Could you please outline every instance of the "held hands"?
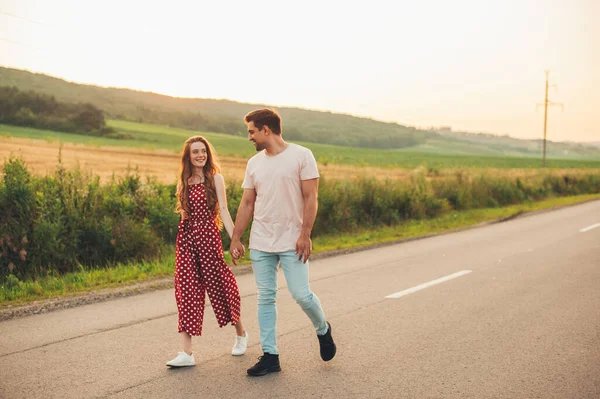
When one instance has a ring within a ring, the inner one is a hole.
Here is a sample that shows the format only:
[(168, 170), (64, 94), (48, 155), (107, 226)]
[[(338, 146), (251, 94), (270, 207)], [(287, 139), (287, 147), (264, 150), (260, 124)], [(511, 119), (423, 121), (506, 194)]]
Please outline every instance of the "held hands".
[(295, 252), (298, 256), (298, 260), (303, 261), (303, 264), (307, 262), (311, 254), (312, 250), (312, 244), (310, 236), (301, 234), (299, 238), (296, 243), (296, 250)]
[(232, 257), (233, 264), (237, 266), (237, 260), (244, 257), (245, 253), (245, 248), (244, 246), (239, 239), (235, 240), (232, 239), (230, 247), (230, 253)]

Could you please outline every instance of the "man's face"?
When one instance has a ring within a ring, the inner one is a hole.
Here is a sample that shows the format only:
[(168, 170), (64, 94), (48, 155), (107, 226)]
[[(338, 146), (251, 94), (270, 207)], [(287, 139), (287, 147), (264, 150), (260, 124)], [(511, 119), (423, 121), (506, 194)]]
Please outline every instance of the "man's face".
[(253, 120), (247, 124), (248, 132), (248, 140), (253, 143), (257, 151), (263, 151), (266, 147), (267, 136), (266, 133), (266, 125), (260, 130), (255, 126)]

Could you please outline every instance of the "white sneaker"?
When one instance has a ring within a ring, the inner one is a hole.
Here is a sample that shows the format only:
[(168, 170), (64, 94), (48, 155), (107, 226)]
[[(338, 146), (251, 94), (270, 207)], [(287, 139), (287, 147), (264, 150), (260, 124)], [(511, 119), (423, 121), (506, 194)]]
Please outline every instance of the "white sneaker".
[(195, 364), (194, 354), (188, 355), (187, 353), (183, 352), (179, 352), (176, 358), (173, 359), (166, 363), (167, 366), (172, 367), (181, 367), (194, 366)]
[(232, 355), (235, 356), (239, 356), (245, 354), (247, 349), (248, 340), (249, 336), (247, 331), (246, 330), (245, 336), (241, 337), (240, 336), (236, 336), (236, 341), (234, 346), (232, 350)]

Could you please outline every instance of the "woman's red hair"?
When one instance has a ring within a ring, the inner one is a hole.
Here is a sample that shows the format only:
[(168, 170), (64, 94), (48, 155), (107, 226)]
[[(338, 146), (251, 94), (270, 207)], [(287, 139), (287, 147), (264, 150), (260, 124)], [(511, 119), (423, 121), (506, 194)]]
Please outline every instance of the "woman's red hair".
[(192, 136), (184, 144), (181, 156), (177, 189), (177, 203), (175, 212), (179, 214), (184, 214), (189, 218), (191, 214), (188, 200), (189, 190), (189, 185), (188, 180), (192, 175), (192, 165), (190, 157), (190, 148), (193, 143), (201, 142), (205, 145), (207, 153), (207, 159), (203, 169), (204, 179), (204, 183), (207, 199), (208, 208), (214, 210), (217, 225), (222, 228), (218, 203), (214, 181), (214, 175), (220, 173), (220, 164), (213, 147), (203, 136)]

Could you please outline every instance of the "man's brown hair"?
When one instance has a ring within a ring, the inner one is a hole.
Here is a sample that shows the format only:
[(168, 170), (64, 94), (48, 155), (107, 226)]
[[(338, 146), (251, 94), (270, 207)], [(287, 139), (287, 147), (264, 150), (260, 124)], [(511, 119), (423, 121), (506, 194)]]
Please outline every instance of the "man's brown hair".
[(254, 122), (254, 126), (258, 129), (262, 129), (266, 125), (275, 134), (280, 135), (282, 131), (282, 124), (280, 115), (276, 111), (272, 109), (265, 108), (252, 111), (245, 115), (244, 120), (247, 123)]

